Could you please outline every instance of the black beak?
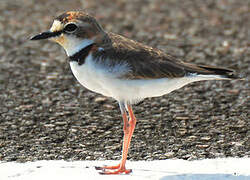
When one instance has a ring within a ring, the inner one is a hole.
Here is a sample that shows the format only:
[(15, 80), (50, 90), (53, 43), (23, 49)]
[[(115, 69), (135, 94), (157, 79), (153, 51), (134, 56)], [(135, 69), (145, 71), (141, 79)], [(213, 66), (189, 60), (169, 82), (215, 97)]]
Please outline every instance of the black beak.
[(48, 39), (52, 37), (58, 36), (63, 32), (59, 31), (55, 32), (47, 31), (45, 32), (43, 32), (30, 38), (30, 40), (37, 40)]

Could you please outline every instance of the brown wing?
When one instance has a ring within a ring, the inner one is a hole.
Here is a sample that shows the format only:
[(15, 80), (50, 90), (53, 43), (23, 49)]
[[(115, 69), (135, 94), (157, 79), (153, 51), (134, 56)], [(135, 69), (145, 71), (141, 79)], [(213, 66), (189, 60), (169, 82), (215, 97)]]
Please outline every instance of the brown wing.
[[(110, 33), (108, 35), (106, 46), (103, 46), (104, 50), (100, 52), (95, 54), (95, 56), (99, 56), (103, 60), (107, 58), (111, 61), (110, 66), (113, 66), (118, 63), (122, 63), (126, 62), (132, 70), (120, 78), (133, 79), (146, 79), (169, 78), (175, 78), (184, 76), (188, 73), (207, 74), (218, 74), (219, 70), (223, 76), (226, 73), (223, 71), (233, 72), (230, 70), (226, 69), (207, 66), (200, 66), (183, 62), (174, 57), (162, 52), (162, 51), (150, 47), (137, 42), (126, 38), (122, 36)], [(217, 68), (217, 72), (213, 71)]]

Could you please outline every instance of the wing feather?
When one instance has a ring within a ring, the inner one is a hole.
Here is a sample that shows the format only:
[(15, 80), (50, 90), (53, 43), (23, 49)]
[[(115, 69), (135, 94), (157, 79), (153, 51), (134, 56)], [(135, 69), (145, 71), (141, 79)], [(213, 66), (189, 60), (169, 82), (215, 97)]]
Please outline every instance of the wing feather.
[(186, 63), (172, 56), (161, 51), (161, 50), (150, 47), (116, 34), (108, 33), (105, 45), (101, 48), (102, 50), (95, 53), (94, 55), (98, 61), (105, 61), (107, 58), (110, 61), (109, 66), (114, 66), (118, 64), (127, 64), (131, 70), (124, 74), (119, 78), (130, 79), (148, 79), (171, 78), (179, 78), (187, 75), (191, 73), (201, 74), (206, 75), (227, 75), (227, 73), (233, 73), (233, 71), (228, 69), (223, 68), (219, 68), (212, 66), (205, 66)]

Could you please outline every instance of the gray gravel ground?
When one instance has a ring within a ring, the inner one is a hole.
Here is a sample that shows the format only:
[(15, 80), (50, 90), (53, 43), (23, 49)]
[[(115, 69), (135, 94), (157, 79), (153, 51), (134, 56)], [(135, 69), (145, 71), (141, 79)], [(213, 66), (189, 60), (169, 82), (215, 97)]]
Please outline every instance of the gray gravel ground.
[(148, 99), (141, 104), (134, 107), (138, 120), (129, 155), (130, 160), (147, 160), (177, 158), (190, 160), (197, 159), (223, 157), (250, 157), (250, 125), (249, 121), (250, 103), (249, 79), (250, 69), (250, 0), (244, 0), (167, 0), (108, 0), (86, 0), (81, 1), (73, 0), (69, 1), (65, 0), (0, 0), (0, 160), (21, 162), (37, 160), (63, 159), (68, 160), (120, 159), (120, 155), (122, 139), (122, 121), (117, 103), (113, 100), (91, 92), (87, 90), (76, 81), (71, 72), (64, 51), (57, 45), (50, 42), (31, 42), (27, 39), (32, 35), (48, 29), (54, 17), (65, 11), (85, 8), (97, 17), (106, 30), (115, 32), (168, 52), (189, 62), (230, 67), (241, 73), (246, 77), (246, 81), (215, 81), (194, 83), (163, 97)]

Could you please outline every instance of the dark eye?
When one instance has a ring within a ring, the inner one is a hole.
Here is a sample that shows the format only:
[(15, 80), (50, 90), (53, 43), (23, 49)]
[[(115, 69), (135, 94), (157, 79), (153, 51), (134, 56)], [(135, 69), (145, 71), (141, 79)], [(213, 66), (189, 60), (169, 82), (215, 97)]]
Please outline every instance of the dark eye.
[(64, 31), (67, 32), (72, 33), (73, 32), (77, 29), (77, 25), (72, 23), (71, 24), (67, 24), (64, 28)]

